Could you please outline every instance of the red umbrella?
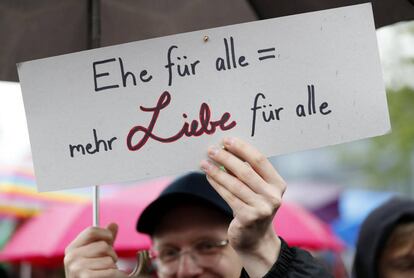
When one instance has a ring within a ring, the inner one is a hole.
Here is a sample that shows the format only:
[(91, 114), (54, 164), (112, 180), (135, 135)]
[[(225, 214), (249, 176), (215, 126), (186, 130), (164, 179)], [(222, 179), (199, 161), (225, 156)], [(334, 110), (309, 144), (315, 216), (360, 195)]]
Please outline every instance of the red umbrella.
[(289, 245), (296, 246), (311, 250), (330, 250), (338, 252), (343, 250), (344, 246), (340, 239), (332, 232), (329, 226), (311, 213), (298, 205), (294, 204), (295, 203), (284, 202), (279, 209), (273, 222), (275, 229), (280, 236), (286, 240)]
[[(92, 205), (90, 203), (81, 205), (59, 205), (51, 206), (40, 215), (28, 220), (14, 235), (10, 241), (0, 253), (0, 261), (17, 262), (29, 262), (37, 265), (54, 266), (62, 263), (65, 248), (78, 234), (92, 223)], [(114, 196), (102, 198), (100, 205), (100, 222), (103, 227), (112, 222), (118, 223), (119, 227), (118, 235), (114, 247), (120, 257), (133, 257), (138, 250), (148, 249), (150, 246), (150, 239), (145, 235), (136, 233), (135, 228), (136, 219), (140, 211), (144, 209), (149, 202), (157, 197), (162, 189), (169, 183), (170, 179), (166, 178), (151, 181), (141, 186), (135, 186), (124, 190), (119, 194), (119, 198)]]
[[(0, 260), (15, 262), (24, 261), (44, 265), (54, 265), (61, 264), (65, 248), (82, 230), (91, 225), (92, 215), (91, 205), (66, 206), (55, 206), (41, 215), (32, 219), (25, 225), (19, 229), (0, 255)], [(118, 223), (119, 231), (114, 247), (120, 257), (133, 257), (137, 250), (149, 249), (150, 241), (146, 235), (138, 234), (135, 230), (136, 219), (149, 202), (153, 200), (168, 183), (170, 179), (158, 179), (139, 186), (130, 187), (120, 191), (109, 197), (103, 198), (100, 207), (100, 221), (103, 227), (112, 222)], [(276, 231), (291, 245), (298, 246), (313, 250), (341, 250), (342, 244), (330, 231), (325, 224), (307, 211), (296, 205), (289, 203), (284, 203), (279, 210), (274, 222)]]

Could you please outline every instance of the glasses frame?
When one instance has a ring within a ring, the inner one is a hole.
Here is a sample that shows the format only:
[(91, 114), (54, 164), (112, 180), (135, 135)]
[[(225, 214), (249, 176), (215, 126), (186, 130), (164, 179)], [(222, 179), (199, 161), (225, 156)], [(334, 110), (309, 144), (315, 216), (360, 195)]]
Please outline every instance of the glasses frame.
[[(184, 255), (188, 254), (196, 265), (202, 266), (199, 261), (199, 257), (210, 255), (217, 255), (221, 254), (221, 250), (225, 247), (229, 244), (229, 239), (224, 239), (222, 240), (214, 241), (202, 240), (192, 245), (186, 250), (180, 250), (171, 260), (167, 261), (162, 261), (159, 255), (159, 251), (155, 249), (151, 249), (150, 256), (155, 266), (156, 270), (169, 275), (177, 272), (180, 260)], [(196, 246), (207, 242), (216, 248), (220, 248), (220, 251), (215, 254), (204, 254), (198, 250)]]

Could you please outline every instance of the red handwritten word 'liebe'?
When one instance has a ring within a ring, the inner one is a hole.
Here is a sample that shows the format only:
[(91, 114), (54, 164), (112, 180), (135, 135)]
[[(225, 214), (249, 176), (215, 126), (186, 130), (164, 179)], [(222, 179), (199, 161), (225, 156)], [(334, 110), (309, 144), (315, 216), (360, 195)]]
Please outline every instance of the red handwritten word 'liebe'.
[[(145, 145), (149, 138), (164, 143), (170, 143), (176, 141), (184, 136), (190, 137), (192, 136), (197, 137), (206, 134), (210, 135), (215, 133), (218, 127), (223, 131), (231, 129), (236, 126), (236, 122), (232, 120), (229, 124), (228, 122), (231, 116), (229, 112), (225, 112), (219, 120), (215, 121), (211, 120), (211, 114), (210, 107), (205, 103), (201, 103), (199, 114), (199, 120), (192, 120), (191, 123), (185, 122), (180, 130), (173, 136), (165, 138), (158, 136), (154, 134), (154, 128), (161, 111), (169, 105), (171, 101), (171, 94), (166, 90), (160, 97), (155, 107), (146, 107), (140, 106), (140, 109), (144, 112), (153, 112), (152, 118), (148, 126), (149, 127), (139, 126), (133, 127), (129, 132), (127, 138), (127, 146), (129, 150), (136, 151), (140, 149)], [(144, 133), (142, 137), (136, 144), (131, 143), (135, 135), (140, 132)], [(183, 118), (187, 118), (187, 114), (183, 114)]]

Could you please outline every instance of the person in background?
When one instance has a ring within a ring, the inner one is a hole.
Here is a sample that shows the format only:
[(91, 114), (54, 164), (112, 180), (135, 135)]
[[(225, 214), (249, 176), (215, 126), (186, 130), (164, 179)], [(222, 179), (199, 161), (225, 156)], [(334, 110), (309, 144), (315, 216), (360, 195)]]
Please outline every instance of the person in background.
[(353, 276), (356, 278), (405, 278), (414, 277), (414, 201), (409, 199), (393, 198), (373, 211), (362, 224), (357, 243), (356, 252), (353, 269)]
[[(205, 174), (197, 173), (190, 173), (176, 180), (161, 193), (141, 214), (137, 223), (137, 230), (150, 235), (153, 242), (152, 254), (158, 277), (226, 277), (230, 278), (245, 277), (316, 277), (320, 278), (332, 277), (309, 253), (301, 249), (289, 247), (273, 230), (272, 222), (281, 204), (286, 185), (284, 181), (263, 154), (242, 140), (228, 137), (223, 140), (223, 146), (213, 146), (208, 149), (209, 160), (201, 160), (201, 168)], [(116, 267), (117, 256), (112, 247), (116, 237), (117, 225), (112, 223), (106, 229), (91, 227), (82, 232), (66, 249), (64, 263), (67, 278), (107, 277), (124, 278), (128, 276)]]

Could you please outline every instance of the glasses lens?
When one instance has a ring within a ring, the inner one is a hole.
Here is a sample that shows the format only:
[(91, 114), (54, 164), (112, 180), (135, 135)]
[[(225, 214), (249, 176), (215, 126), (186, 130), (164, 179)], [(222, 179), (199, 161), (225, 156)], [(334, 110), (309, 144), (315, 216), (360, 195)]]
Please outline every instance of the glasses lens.
[(227, 245), (228, 241), (227, 240), (223, 240), (221, 241), (203, 241), (199, 242), (193, 246), (194, 253), (202, 257), (206, 256), (207, 257), (210, 255), (215, 255), (220, 253), (223, 247)]
[(175, 248), (161, 248), (159, 251), (154, 263), (156, 267), (158, 272), (170, 275), (176, 273), (178, 269), (180, 262), (180, 258), (183, 256), (188, 255), (192, 261), (200, 267), (208, 267), (213, 266), (217, 263), (219, 259), (222, 254), (222, 249), (228, 244), (228, 240), (204, 240), (194, 244), (189, 250), (185, 251), (181, 251)]
[(162, 249), (161, 249), (158, 255), (158, 259), (162, 262), (165, 263), (169, 263), (174, 261), (178, 259), (180, 255), (180, 251), (178, 249), (174, 248), (164, 248)]

